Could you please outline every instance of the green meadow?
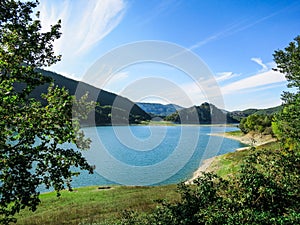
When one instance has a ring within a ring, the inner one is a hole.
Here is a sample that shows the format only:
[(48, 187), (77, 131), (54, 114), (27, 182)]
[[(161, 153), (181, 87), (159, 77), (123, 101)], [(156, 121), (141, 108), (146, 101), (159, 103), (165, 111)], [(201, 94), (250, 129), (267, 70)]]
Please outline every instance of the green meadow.
[(176, 185), (169, 185), (167, 186), (139, 187), (135, 186), (130, 187), (120, 186), (111, 186), (111, 188), (94, 186), (78, 188), (75, 189), (71, 192), (67, 191), (63, 191), (60, 197), (56, 197), (56, 192), (45, 193), (41, 194), (41, 203), (35, 212), (31, 212), (28, 210), (24, 210), (17, 216), (18, 220), (17, 225), (61, 225), (65, 224), (72, 225), (83, 225), (114, 224), (118, 222), (126, 210), (134, 210), (140, 212), (148, 212), (155, 208), (158, 203), (154, 200), (167, 199), (173, 201), (179, 198), (179, 194), (176, 191)]

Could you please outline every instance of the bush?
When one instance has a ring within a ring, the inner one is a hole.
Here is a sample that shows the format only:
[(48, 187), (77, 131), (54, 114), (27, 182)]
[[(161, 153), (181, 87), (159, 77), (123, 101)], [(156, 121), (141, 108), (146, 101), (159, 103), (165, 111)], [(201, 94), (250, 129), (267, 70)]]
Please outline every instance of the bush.
[(258, 132), (264, 134), (269, 134), (273, 135), (272, 126), (273, 115), (263, 115), (253, 114), (245, 118), (243, 118), (240, 122), (239, 127), (244, 134), (246, 134), (250, 132), (251, 131)]
[(152, 213), (147, 215), (141, 215), (132, 212), (123, 218), (122, 224), (163, 224), (167, 225), (172, 224), (234, 224), (300, 224), (300, 193), (299, 188), (300, 162), (299, 151), (285, 152), (281, 150), (273, 151), (253, 149), (251, 154), (246, 159), (238, 174), (230, 180), (225, 180), (212, 173), (205, 173), (191, 184), (186, 184), (182, 183), (178, 185), (178, 190), (181, 195), (181, 200), (175, 203), (170, 203), (165, 201), (161, 201), (161, 205)]

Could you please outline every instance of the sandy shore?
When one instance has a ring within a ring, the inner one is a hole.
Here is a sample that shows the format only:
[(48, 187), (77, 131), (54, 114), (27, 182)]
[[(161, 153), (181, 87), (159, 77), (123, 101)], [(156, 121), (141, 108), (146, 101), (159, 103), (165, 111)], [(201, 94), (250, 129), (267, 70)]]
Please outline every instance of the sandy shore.
[[(241, 136), (233, 135), (229, 134), (231, 133), (215, 133), (209, 135), (219, 136), (223, 136), (223, 137), (231, 139), (236, 140), (247, 145), (249, 145), (249, 147), (245, 147), (236, 149), (236, 151), (239, 151), (248, 149), (252, 146), (256, 147), (262, 145), (272, 142), (276, 141), (277, 140), (270, 135), (262, 135), (253, 133), (249, 133), (246, 135)], [(200, 176), (204, 172), (210, 172), (209, 168), (211, 164), (218, 156), (217, 156), (210, 158), (203, 161), (199, 168), (194, 172), (192, 178), (187, 181), (187, 183), (192, 183), (192, 181)]]
[(203, 172), (209, 172), (209, 167), (213, 161), (214, 161), (217, 156), (210, 158), (203, 161), (200, 166), (193, 174), (192, 178), (191, 178), (187, 181), (185, 182), (188, 184), (192, 184), (195, 179), (201, 176)]
[(223, 136), (223, 137), (236, 140), (247, 145), (256, 147), (259, 146), (272, 142), (276, 141), (277, 140), (270, 135), (263, 135), (251, 132), (243, 136), (233, 135), (229, 133), (215, 133), (210, 135), (219, 136)]

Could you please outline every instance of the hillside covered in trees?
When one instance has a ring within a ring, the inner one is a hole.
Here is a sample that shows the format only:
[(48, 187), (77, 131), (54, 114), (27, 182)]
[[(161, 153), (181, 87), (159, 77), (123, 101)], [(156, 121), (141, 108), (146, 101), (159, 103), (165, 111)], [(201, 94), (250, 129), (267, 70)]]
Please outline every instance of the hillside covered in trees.
[[(98, 103), (98, 105), (95, 110), (90, 113), (88, 119), (82, 122), (86, 125), (112, 125), (111, 117), (114, 116), (114, 122), (118, 124), (139, 123), (142, 121), (147, 121), (152, 118), (143, 110), (139, 106), (128, 99), (110, 92), (105, 91), (83, 82), (77, 81), (73, 79), (63, 76), (54, 72), (38, 69), (36, 70), (44, 76), (53, 79), (54, 84), (61, 88), (65, 88), (71, 95), (75, 95), (81, 96), (88, 92), (88, 98), (85, 100), (89, 101), (92, 100)], [(46, 84), (36, 87), (29, 96), (42, 101), (41, 94), (46, 92), (49, 84), (47, 82)], [(24, 88), (22, 84), (17, 84), (16, 87), (17, 90)], [(118, 104), (112, 109), (114, 102), (117, 98)]]

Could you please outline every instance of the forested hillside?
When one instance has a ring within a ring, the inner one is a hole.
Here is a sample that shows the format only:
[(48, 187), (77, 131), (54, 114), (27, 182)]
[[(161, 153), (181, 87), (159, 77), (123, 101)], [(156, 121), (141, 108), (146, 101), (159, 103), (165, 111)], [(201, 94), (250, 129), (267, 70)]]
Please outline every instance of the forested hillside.
[(260, 115), (272, 115), (278, 112), (282, 109), (282, 106), (275, 106), (277, 107), (273, 107), (264, 109), (249, 109), (238, 111), (229, 112), (230, 117), (231, 117), (239, 121), (242, 119), (247, 117), (253, 114)]
[(182, 109), (170, 115), (165, 118), (166, 121), (171, 121), (176, 123), (185, 124), (215, 124), (222, 123), (220, 124), (229, 123), (238, 123), (238, 120), (236, 120), (229, 116), (229, 114), (213, 105), (214, 104), (204, 103), (199, 106), (195, 106), (188, 108)]
[[(137, 105), (128, 99), (106, 91), (97, 88), (86, 83), (74, 80), (53, 72), (40, 69), (37, 70), (43, 74), (43, 75), (52, 78), (54, 82), (54, 84), (61, 88), (64, 87), (68, 90), (71, 95), (75, 95), (75, 91), (78, 98), (88, 92), (88, 97), (87, 101), (91, 100), (96, 101), (99, 105), (93, 113), (89, 115), (89, 119), (84, 122), (88, 125), (90, 124), (101, 125), (110, 125), (111, 123), (112, 112), (114, 113), (114, 121), (118, 124), (127, 124), (129, 118), (129, 123), (139, 123), (142, 121), (146, 121), (152, 119), (149, 115)], [(48, 84), (43, 85), (39, 86), (32, 92), (30, 96), (41, 100), (40, 94), (46, 92)], [(117, 106), (114, 106), (114, 110), (112, 111), (112, 106), (116, 98), (118, 98), (118, 102)], [(17, 89), (23, 89), (22, 85), (18, 84)]]

